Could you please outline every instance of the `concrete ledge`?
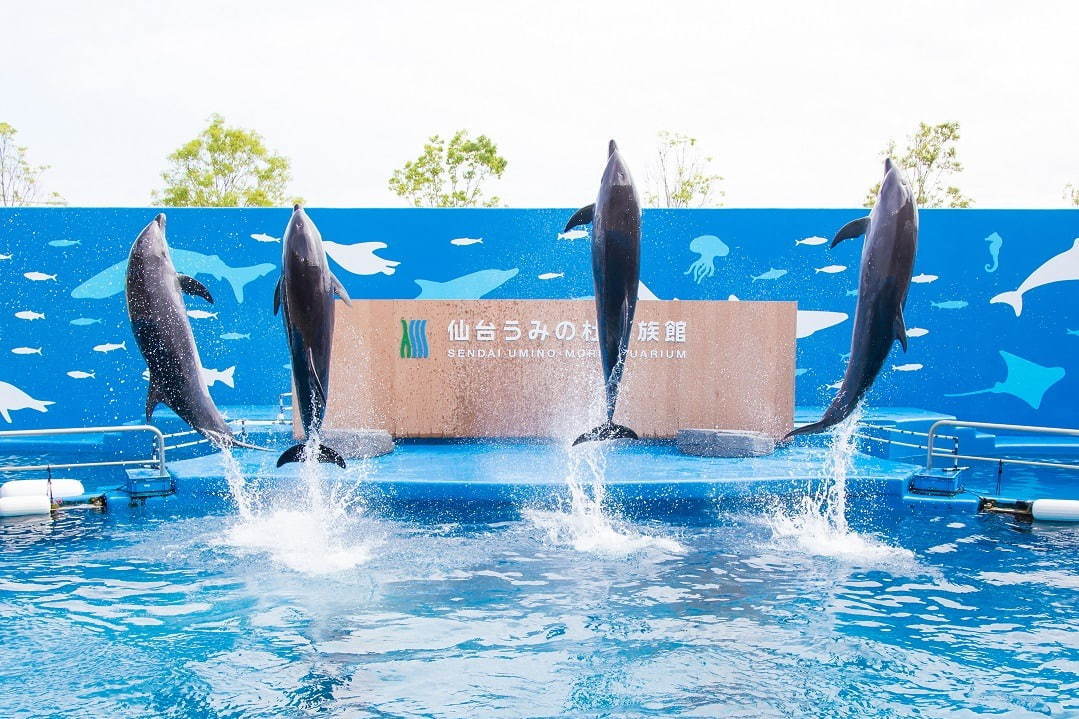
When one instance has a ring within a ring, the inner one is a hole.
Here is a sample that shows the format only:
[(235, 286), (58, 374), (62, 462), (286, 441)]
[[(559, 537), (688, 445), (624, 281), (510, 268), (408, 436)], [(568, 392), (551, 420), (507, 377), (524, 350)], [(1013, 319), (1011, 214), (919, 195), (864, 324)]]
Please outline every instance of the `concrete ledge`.
[(392, 436), (386, 430), (356, 429), (324, 429), (321, 433), (322, 442), (336, 450), (346, 459), (357, 459), (375, 457), (387, 454), (394, 451), (395, 445)]
[(684, 454), (699, 456), (735, 458), (771, 455), (775, 450), (775, 440), (770, 436), (761, 432), (749, 431), (686, 428), (678, 431), (676, 441), (677, 448)]

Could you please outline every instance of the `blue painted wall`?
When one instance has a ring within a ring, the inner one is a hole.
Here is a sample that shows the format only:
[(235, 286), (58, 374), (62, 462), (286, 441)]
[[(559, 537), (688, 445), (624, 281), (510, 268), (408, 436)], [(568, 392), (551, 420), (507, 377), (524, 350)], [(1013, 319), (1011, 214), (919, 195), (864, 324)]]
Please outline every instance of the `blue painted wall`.
[[(923, 210), (919, 254), (905, 319), (912, 335), (908, 354), (896, 347), (870, 398), (876, 406), (915, 406), (976, 419), (1079, 426), (1079, 211)], [(13, 427), (43, 427), (133, 420), (141, 415), (146, 389), (143, 364), (127, 323), (123, 290), (123, 263), (134, 237), (157, 213), (151, 209), (0, 209), (0, 413), (7, 411)], [(518, 210), (310, 209), (328, 245), (332, 267), (354, 298), (405, 298), (449, 296), (504, 298), (574, 298), (592, 294), (588, 238), (558, 237), (569, 209)], [(861, 241), (849, 241), (834, 249), (819, 241), (864, 210), (652, 210), (645, 213), (641, 280), (661, 299), (795, 299), (802, 311), (854, 314)], [(233, 388), (219, 381), (210, 388), (219, 405), (270, 404), (290, 385), (282, 328), (270, 308), (280, 260), (279, 238), (290, 214), (286, 209), (233, 210), (184, 209), (168, 212), (168, 237), (178, 268), (203, 280), (218, 301), (212, 306), (190, 297), (187, 308), (215, 314), (191, 321), (205, 366), (222, 372), (233, 366)], [(840, 316), (803, 314), (798, 349), (797, 400), (802, 405), (824, 404), (835, 391), (826, 386), (841, 379), (852, 320), (808, 332)], [(1049, 260), (1042, 272), (1051, 282), (1025, 292), (1019, 316), (1009, 304), (989, 299), (1018, 287)]]

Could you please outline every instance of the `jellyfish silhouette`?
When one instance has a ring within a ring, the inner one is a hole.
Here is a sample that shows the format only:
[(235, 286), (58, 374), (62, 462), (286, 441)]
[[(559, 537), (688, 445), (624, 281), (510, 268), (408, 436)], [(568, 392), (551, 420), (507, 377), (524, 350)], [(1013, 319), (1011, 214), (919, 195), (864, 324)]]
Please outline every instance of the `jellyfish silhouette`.
[(699, 284), (706, 278), (715, 275), (714, 258), (729, 255), (729, 248), (724, 242), (714, 235), (703, 235), (695, 238), (689, 243), (689, 250), (699, 255), (698, 259), (693, 262), (684, 274), (687, 275), (692, 274), (695, 282)]

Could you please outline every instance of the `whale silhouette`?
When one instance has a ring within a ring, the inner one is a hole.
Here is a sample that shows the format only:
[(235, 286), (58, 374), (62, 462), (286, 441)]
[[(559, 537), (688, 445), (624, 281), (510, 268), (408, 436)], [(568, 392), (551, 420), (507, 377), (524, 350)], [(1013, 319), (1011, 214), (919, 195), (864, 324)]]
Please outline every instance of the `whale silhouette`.
[(1009, 394), (1025, 402), (1035, 410), (1039, 409), (1045, 393), (1065, 376), (1065, 369), (1061, 367), (1046, 367), (1000, 349), (999, 353), (1006, 365), (1006, 378), (1001, 382), (995, 383), (992, 387), (963, 393), (944, 394), (948, 397), (963, 397), (989, 393), (998, 394)]
[(840, 312), (817, 310), (798, 310), (796, 316), (796, 338), (801, 339), (809, 336), (821, 330), (840, 324), (849, 318), (848, 314)]
[[(244, 287), (251, 282), (271, 272), (274, 268), (274, 264), (266, 263), (242, 267), (233, 267), (224, 262), (218, 255), (207, 255), (197, 252), (175, 248), (171, 248), (172, 261), (178, 273), (194, 277), (200, 274), (212, 276), (216, 280), (225, 279), (230, 284), (237, 302), (241, 304), (244, 300)], [(106, 268), (72, 290), (71, 297), (79, 299), (104, 299), (120, 293), (124, 288), (128, 261), (124, 260)]]
[(1016, 290), (1002, 293), (991, 298), (989, 303), (1006, 303), (1011, 306), (1017, 318), (1021, 315), (1023, 308), (1023, 298), (1024, 294), (1036, 288), (1059, 282), (1079, 280), (1079, 238), (1075, 238), (1071, 248), (1049, 259), (1040, 266), (1025, 279)]
[(513, 268), (508, 270), (488, 269), (475, 272), (443, 282), (421, 279), (413, 280), (420, 288), (420, 292), (415, 299), (479, 299), (507, 282), (518, 274), (519, 268)]
[(46, 406), (55, 404), (54, 402), (34, 399), (22, 390), (17, 387), (6, 382), (0, 381), (0, 414), (7, 423), (13, 423), (9, 412), (24, 409), (32, 409), (44, 413), (48, 411)]

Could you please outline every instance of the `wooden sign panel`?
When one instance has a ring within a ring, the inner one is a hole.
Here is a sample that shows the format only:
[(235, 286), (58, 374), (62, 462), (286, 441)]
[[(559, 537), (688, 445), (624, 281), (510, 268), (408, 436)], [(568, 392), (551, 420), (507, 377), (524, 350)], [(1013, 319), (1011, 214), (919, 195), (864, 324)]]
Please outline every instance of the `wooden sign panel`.
[[(594, 302), (590, 300), (387, 300), (354, 302), (351, 309), (338, 301), (327, 419), (327, 427), (382, 428), (399, 437), (574, 437), (600, 423), (605, 416)], [(638, 305), (615, 419), (646, 437), (671, 437), (683, 427), (758, 430), (780, 438), (792, 423), (796, 304), (792, 302), (641, 301)]]

